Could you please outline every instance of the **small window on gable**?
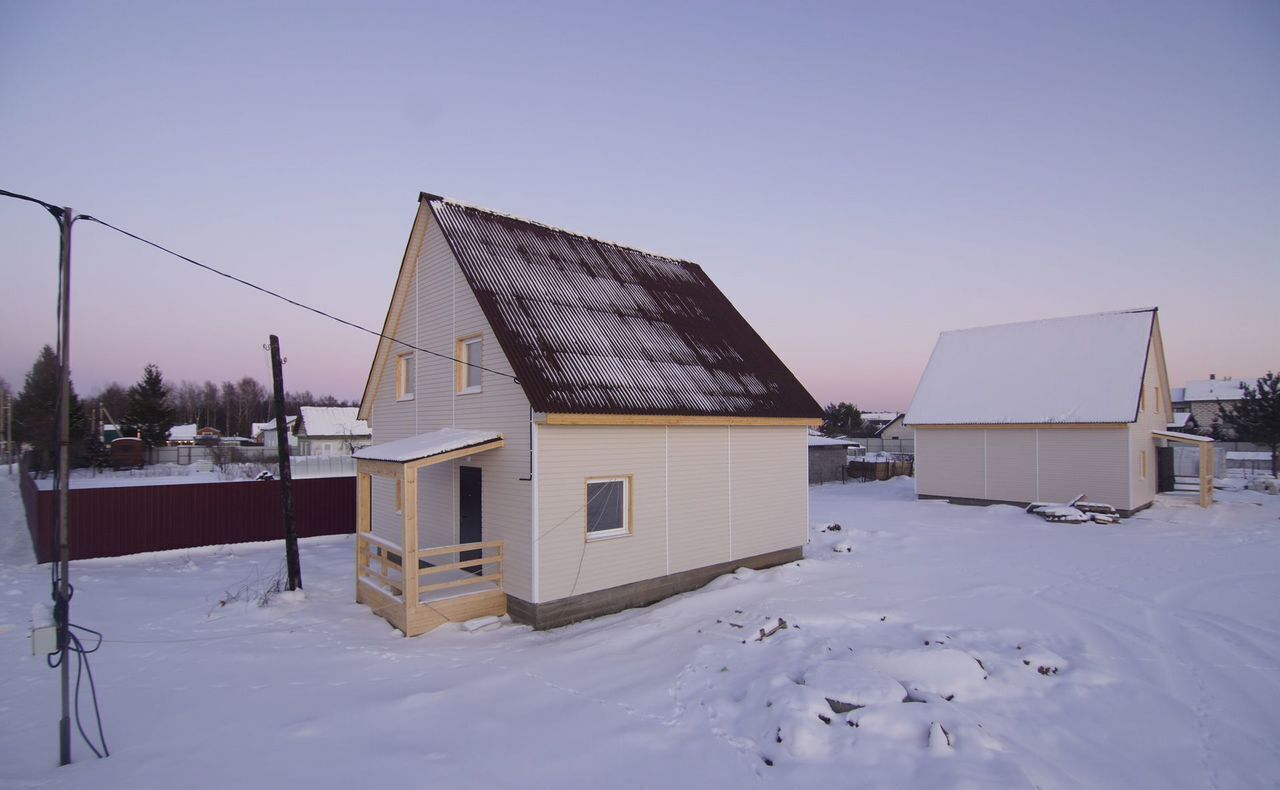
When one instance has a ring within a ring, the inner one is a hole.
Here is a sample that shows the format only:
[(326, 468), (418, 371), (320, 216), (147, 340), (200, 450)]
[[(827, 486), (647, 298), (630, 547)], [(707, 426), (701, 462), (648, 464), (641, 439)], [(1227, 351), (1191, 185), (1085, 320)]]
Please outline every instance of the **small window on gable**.
[(587, 480), (586, 488), (586, 524), (588, 540), (626, 535), (630, 533), (629, 502), (629, 479), (624, 477)]
[(410, 400), (414, 398), (414, 353), (406, 353), (398, 356), (396, 362), (396, 400)]
[(1139, 458), (1139, 479), (1144, 481), (1147, 477), (1147, 451), (1141, 450)]
[(1140, 388), (1140, 411), (1145, 413), (1146, 390), (1145, 386)]
[(403, 479), (397, 478), (395, 482), (395, 512), (398, 514), (403, 512), (403, 498), (404, 494), (403, 487)]
[(1158, 386), (1153, 389), (1155, 403), (1154, 404), (1154, 411), (1159, 414), (1160, 410), (1160, 389)]
[(481, 367), (483, 363), (483, 348), (482, 337), (478, 335), (458, 339), (456, 344), (457, 370), (457, 393), (462, 394), (467, 394), (480, 392), (482, 388)]

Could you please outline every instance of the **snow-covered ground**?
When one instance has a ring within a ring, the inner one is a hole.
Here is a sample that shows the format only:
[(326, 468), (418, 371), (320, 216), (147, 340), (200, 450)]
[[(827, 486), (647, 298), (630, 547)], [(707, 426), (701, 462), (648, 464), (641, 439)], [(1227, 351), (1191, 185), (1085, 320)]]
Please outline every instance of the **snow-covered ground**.
[(508, 624), (470, 633), (455, 625), (406, 641), (353, 599), (353, 548), (350, 536), (303, 541), (304, 600), (276, 600), (264, 608), (245, 600), (282, 562), (280, 543), (255, 544), (74, 563), (73, 620), (105, 632), (107, 641), (93, 659), (111, 758), (97, 761), (77, 739), (73, 766), (57, 769), (58, 674), (28, 652), (31, 605), (48, 600), (48, 568), (33, 565), (13, 479), (0, 474), (0, 787), (702, 787), (1069, 788), (1276, 787), (1280, 763), (1280, 497), (1225, 491), (1211, 511), (1171, 499), (1117, 526), (1050, 524), (1009, 507), (973, 508), (913, 500), (910, 480), (811, 488), (812, 541), (804, 561), (761, 572), (740, 572), (662, 604), (543, 633)]

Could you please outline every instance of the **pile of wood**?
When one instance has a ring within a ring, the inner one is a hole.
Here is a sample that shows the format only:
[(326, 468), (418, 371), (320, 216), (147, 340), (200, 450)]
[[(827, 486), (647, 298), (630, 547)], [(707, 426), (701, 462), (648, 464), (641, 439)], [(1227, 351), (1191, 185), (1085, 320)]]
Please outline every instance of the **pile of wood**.
[(1084, 495), (1080, 495), (1069, 503), (1032, 503), (1026, 507), (1026, 512), (1040, 516), (1049, 522), (1082, 523), (1090, 521), (1100, 524), (1118, 524), (1121, 517), (1114, 507), (1101, 503), (1091, 503), (1083, 502)]

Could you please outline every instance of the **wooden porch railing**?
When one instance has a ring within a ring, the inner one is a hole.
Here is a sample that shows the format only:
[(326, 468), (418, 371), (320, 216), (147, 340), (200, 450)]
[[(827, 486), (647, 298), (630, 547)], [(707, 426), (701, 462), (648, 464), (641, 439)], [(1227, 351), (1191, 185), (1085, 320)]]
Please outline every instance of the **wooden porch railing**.
[[(407, 635), (412, 636), (428, 631), (446, 622), (459, 622), (485, 615), (501, 615), (506, 613), (506, 598), (503, 589), (504, 567), (504, 541), (488, 541), (427, 548), (412, 552), (408, 563), (402, 548), (370, 532), (358, 532), (356, 536), (357, 568), (357, 599), (368, 604)], [(493, 551), (493, 555), (423, 567), (423, 561), (430, 558), (486, 550)], [(463, 577), (436, 582), (431, 581), (451, 572), (462, 572)], [(405, 575), (405, 567), (417, 568), (417, 580)], [(436, 597), (437, 593), (460, 588), (458, 594)], [(473, 568), (485, 568), (484, 575), (470, 573)], [(406, 600), (405, 589), (417, 591)], [(361, 582), (370, 586), (362, 591)], [(476, 587), (474, 591), (461, 588)]]

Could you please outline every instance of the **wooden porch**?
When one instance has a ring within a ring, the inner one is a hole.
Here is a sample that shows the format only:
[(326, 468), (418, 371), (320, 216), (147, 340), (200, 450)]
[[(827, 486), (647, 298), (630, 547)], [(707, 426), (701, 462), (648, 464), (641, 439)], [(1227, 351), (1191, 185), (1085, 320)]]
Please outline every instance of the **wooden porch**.
[[(374, 457), (380, 453), (380, 447), (362, 448), (357, 455), (356, 601), (367, 605), (407, 636), (421, 635), (447, 622), (460, 622), (488, 615), (506, 615), (506, 596), (503, 586), (503, 541), (486, 541), (420, 548), (418, 514), (418, 469), (502, 446), (501, 437), (460, 448), (431, 452), (458, 432), (447, 429), (412, 439), (421, 440), (422, 454), (405, 453), (402, 446), (411, 439), (382, 446), (381, 454), (391, 456), (391, 460)], [(372, 480), (374, 476), (395, 480), (400, 492), (400, 542), (372, 533)]]

